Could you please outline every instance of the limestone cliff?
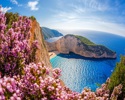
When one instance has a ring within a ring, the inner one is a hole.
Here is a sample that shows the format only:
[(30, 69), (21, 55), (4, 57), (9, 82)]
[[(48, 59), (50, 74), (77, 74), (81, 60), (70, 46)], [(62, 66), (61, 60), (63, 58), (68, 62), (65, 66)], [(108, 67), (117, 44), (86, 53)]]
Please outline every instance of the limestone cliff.
[(55, 42), (51, 43), (47, 42), (46, 43), (48, 50), (49, 51), (59, 51), (60, 53), (67, 54), (70, 52), (72, 52), (76, 54), (78, 54), (85, 57), (92, 58), (116, 58), (116, 53), (112, 51), (104, 46), (100, 45), (97, 45), (92, 42), (86, 38), (79, 36), (71, 35), (67, 35), (63, 37)]
[(30, 25), (32, 25), (31, 28), (30, 42), (31, 44), (34, 40), (38, 40), (38, 46), (39, 46), (36, 52), (35, 60), (36, 64), (38, 62), (43, 62), (45, 65), (46, 66), (52, 67), (51, 66), (49, 59), (48, 51), (46, 47), (45, 42), (43, 38), (43, 36), (41, 32), (42, 32), (39, 24), (36, 20), (31, 22), (33, 23)]
[(45, 40), (51, 38), (56, 37), (63, 36), (63, 34), (56, 30), (45, 27), (42, 27), (42, 32)]

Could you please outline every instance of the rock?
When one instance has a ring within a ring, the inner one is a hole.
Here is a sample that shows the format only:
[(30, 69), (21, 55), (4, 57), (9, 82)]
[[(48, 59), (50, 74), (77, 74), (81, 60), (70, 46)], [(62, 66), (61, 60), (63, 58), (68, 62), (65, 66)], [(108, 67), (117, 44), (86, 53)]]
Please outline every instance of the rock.
[(97, 45), (92, 42), (86, 38), (84, 37), (73, 35), (67, 35), (65, 36), (60, 39), (56, 41), (51, 43), (47, 42), (46, 43), (49, 53), (51, 51), (57, 51), (64, 54), (68, 54), (68, 53), (72, 52), (76, 54), (78, 54), (85, 57), (90, 58), (116, 58), (116, 53), (113, 51), (104, 46), (100, 45)]
[(43, 62), (45, 66), (51, 67), (51, 65), (49, 59), (48, 51), (46, 47), (44, 39), (42, 33), (39, 23), (35, 20), (36, 21), (32, 21), (31, 31), (30, 40), (30, 45), (34, 40), (38, 40), (38, 46), (39, 46), (36, 52), (35, 61), (36, 63), (41, 62)]

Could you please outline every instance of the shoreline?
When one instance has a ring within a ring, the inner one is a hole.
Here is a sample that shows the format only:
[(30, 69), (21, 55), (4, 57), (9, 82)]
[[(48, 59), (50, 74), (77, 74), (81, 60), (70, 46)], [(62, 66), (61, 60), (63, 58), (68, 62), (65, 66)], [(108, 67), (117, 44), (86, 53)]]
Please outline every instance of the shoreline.
[(54, 52), (49, 52), (49, 58), (51, 59), (55, 57), (55, 56), (59, 54), (59, 52), (57, 51), (52, 51)]

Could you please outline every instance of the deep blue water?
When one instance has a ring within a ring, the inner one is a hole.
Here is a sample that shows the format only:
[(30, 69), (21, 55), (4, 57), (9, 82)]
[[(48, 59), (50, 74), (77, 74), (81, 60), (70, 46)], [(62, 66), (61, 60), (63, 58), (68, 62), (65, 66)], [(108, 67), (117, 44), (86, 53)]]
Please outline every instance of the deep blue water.
[[(95, 43), (104, 45), (109, 48), (115, 51), (116, 51), (117, 55), (117, 59), (88, 59), (72, 53), (68, 54), (69, 55), (64, 54), (60, 54), (50, 60), (52, 64), (53, 68), (59, 67), (62, 71), (62, 75), (61, 78), (64, 82), (66, 86), (68, 86), (71, 90), (75, 91), (80, 92), (82, 91), (84, 87), (88, 87), (92, 89), (94, 92), (98, 85), (96, 84), (101, 84), (105, 82), (108, 77), (110, 77), (111, 74), (115, 67), (116, 63), (120, 61), (120, 57), (121, 53), (123, 56), (125, 53), (125, 37), (117, 36), (119, 35), (108, 34), (103, 32), (89, 31), (79, 31), (75, 32), (76, 31), (69, 33), (81, 35), (86, 37)], [(51, 42), (51, 39), (50, 40)]]

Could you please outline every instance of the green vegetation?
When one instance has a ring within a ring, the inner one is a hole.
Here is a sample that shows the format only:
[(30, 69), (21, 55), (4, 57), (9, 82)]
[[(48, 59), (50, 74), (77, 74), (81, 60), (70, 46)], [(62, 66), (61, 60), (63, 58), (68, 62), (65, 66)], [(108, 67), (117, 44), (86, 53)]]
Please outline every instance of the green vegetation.
[(19, 15), (19, 13), (6, 12), (8, 13), (5, 14), (6, 20), (7, 29), (11, 28), (13, 22), (14, 22), (18, 21)]
[(29, 17), (32, 21), (36, 20), (37, 19), (33, 16)]
[(125, 56), (121, 56), (121, 61), (118, 63), (117, 64), (115, 69), (110, 78), (110, 81), (109, 86), (108, 86), (111, 92), (113, 91), (114, 87), (120, 84), (124, 85), (123, 86), (122, 91), (122, 95), (121, 93), (120, 98), (125, 98)]
[(63, 34), (56, 30), (51, 29), (46, 27), (42, 27), (41, 30), (45, 40), (49, 39), (50, 38), (56, 37), (63, 36)]
[[(6, 21), (7, 29), (10, 29), (12, 27), (12, 23), (18, 21), (19, 17), (19, 13), (17, 13), (7, 12), (6, 14), (5, 12)], [(32, 21), (33, 21), (37, 19), (33, 16), (29, 17)], [(23, 16), (23, 18), (26, 18), (26, 16)]]
[(74, 35), (76, 38), (80, 39), (81, 42), (86, 44), (87, 45), (97, 45), (95, 44), (88, 39), (82, 36)]

